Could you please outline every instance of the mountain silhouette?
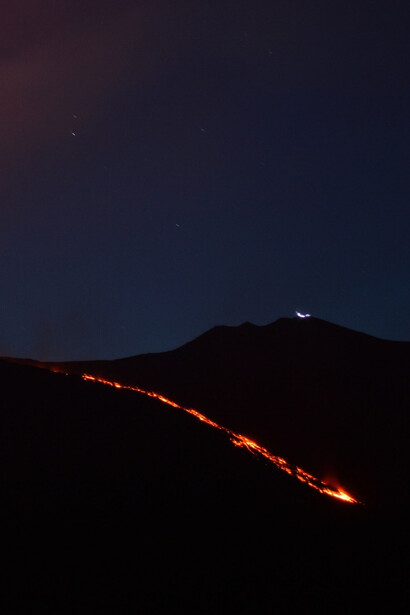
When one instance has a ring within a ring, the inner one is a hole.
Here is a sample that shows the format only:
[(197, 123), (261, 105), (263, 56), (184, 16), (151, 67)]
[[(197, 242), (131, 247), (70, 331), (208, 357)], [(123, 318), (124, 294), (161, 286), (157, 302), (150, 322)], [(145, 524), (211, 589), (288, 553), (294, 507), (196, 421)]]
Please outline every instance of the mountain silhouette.
[[(46, 612), (140, 612), (145, 613), (274, 612), (351, 612), (368, 607), (370, 595), (383, 608), (396, 611), (404, 607), (407, 593), (405, 532), (407, 515), (408, 370), (409, 344), (381, 340), (312, 318), (303, 320), (283, 319), (266, 326), (217, 327), (174, 351), (107, 361), (49, 364), (11, 359), (0, 361), (2, 436), (2, 514), (5, 612), (22, 612), (39, 607)], [(185, 406), (198, 408), (209, 418), (256, 439), (275, 453), (311, 471), (328, 469), (329, 477), (359, 496), (365, 506), (350, 505), (322, 495), (230, 443), (226, 434), (177, 409), (140, 394), (80, 379), (84, 372), (161, 393)]]
[(59, 364), (55, 367), (73, 373), (86, 373), (159, 392), (184, 406), (197, 408), (210, 418), (253, 438), (274, 452), (318, 475), (350, 487), (360, 498), (383, 505), (387, 498), (400, 502), (404, 495), (399, 487), (406, 479), (408, 464), (408, 430), (410, 343), (382, 340), (311, 317), (307, 319), (281, 319), (267, 326), (257, 326), (247, 323), (237, 327), (216, 327), (181, 347), (169, 352), (141, 355), (118, 360)]

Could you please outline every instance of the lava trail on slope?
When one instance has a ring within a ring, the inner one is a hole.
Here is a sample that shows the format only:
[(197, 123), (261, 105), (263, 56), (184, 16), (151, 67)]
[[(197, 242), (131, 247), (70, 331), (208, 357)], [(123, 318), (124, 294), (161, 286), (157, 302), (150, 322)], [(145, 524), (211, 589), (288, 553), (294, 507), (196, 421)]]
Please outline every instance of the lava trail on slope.
[(296, 465), (291, 464), (281, 457), (274, 455), (264, 447), (251, 439), (209, 419), (202, 413), (194, 409), (185, 407), (173, 401), (158, 393), (151, 391), (147, 391), (136, 386), (124, 385), (118, 382), (104, 379), (87, 374), (83, 374), (82, 378), (87, 381), (97, 382), (106, 385), (119, 389), (123, 389), (132, 391), (157, 399), (163, 403), (183, 411), (195, 417), (202, 422), (227, 434), (232, 442), (235, 446), (244, 448), (256, 456), (267, 460), (279, 469), (294, 477), (319, 492), (348, 503), (357, 504), (361, 503), (351, 495), (344, 490), (332, 486), (323, 482)]

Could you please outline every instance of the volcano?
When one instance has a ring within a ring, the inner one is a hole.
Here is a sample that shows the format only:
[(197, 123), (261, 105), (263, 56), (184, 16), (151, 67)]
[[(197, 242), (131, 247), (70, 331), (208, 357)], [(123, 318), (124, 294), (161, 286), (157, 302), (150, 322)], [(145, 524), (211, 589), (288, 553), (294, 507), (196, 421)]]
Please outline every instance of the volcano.
[(186, 407), (197, 408), (211, 419), (249, 436), (279, 455), (323, 478), (349, 485), (360, 498), (382, 506), (386, 499), (401, 501), (404, 495), (400, 487), (406, 479), (408, 463), (408, 428), (410, 344), (381, 340), (312, 317), (308, 319), (281, 319), (269, 325), (261, 327), (246, 323), (238, 327), (215, 327), (191, 342), (171, 352), (143, 355), (111, 361), (54, 364), (51, 368), (70, 373), (84, 373), (159, 393)]
[[(410, 344), (382, 340), (313, 318), (282, 319), (266, 326), (216, 327), (176, 350), (109, 361), (42, 363), (32, 360), (3, 359), (0, 363), (2, 393), (2, 436), (5, 549), (7, 596), (14, 612), (45, 605), (59, 612), (128, 611), (150, 613), (193, 612), (198, 613), (259, 610), (345, 612), (367, 604), (370, 592), (386, 605), (403, 604), (405, 592), (404, 521), (407, 511), (409, 373)], [(348, 490), (362, 505), (336, 501), (294, 480), (297, 467), (321, 482)], [(232, 446), (230, 434), (239, 434), (286, 462), (289, 471), (281, 472), (250, 447)], [(161, 403), (161, 397), (172, 401), (173, 405)]]

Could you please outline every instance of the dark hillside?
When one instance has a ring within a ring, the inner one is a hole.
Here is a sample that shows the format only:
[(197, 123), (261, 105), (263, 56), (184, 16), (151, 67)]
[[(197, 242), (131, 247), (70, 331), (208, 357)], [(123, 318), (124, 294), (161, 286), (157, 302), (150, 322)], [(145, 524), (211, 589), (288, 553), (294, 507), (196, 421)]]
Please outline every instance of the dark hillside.
[(246, 323), (239, 327), (216, 327), (189, 343), (171, 352), (143, 355), (112, 361), (61, 364), (58, 368), (76, 372), (87, 372), (162, 393), (184, 405), (197, 408), (213, 419), (256, 439), (274, 452), (324, 478), (331, 478), (351, 488), (364, 499), (383, 506), (385, 502), (394, 500), (398, 506), (403, 502), (402, 484), (407, 480), (409, 431), (408, 412), (410, 405), (410, 343), (390, 342), (356, 332), (314, 318), (304, 319), (280, 319), (271, 325), (259, 327)]
[(352, 605), (364, 605), (371, 591), (381, 605), (401, 604), (404, 593), (404, 569), (398, 530), (385, 519), (383, 528), (372, 509), (347, 505), (318, 494), (231, 445), (224, 434), (198, 422), (194, 418), (139, 395), (34, 368), (1, 361), (0, 365), (2, 478), (2, 555), (6, 570), (3, 579), (2, 599), (6, 613), (48, 612), (69, 613), (133, 612), (152, 613), (266, 612), (330, 611), (348, 612)]

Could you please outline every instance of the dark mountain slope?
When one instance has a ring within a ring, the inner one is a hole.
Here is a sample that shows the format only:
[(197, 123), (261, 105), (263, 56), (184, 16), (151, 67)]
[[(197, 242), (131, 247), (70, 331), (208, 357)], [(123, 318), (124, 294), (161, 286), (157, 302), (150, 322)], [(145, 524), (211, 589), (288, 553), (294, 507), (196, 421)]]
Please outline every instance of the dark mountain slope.
[(0, 362), (2, 481), (2, 554), (7, 573), (3, 577), (2, 603), (4, 613), (26, 613), (39, 608), (44, 612), (224, 613), (229, 611), (322, 612), (346, 612), (365, 604), (371, 591), (381, 605), (402, 604), (404, 593), (404, 567), (397, 527), (380, 520), (371, 508), (353, 507), (324, 497), (232, 446), (224, 435), (182, 413), (140, 395), (25, 366)]
[(410, 343), (390, 342), (359, 333), (313, 318), (303, 319), (280, 319), (271, 325), (259, 327), (246, 323), (239, 327), (216, 327), (189, 343), (171, 352), (136, 356), (120, 360), (61, 364), (57, 368), (75, 372), (87, 372), (162, 393), (184, 405), (196, 407), (214, 420), (255, 438), (274, 452), (324, 478), (331, 478), (352, 489), (364, 499), (383, 505), (386, 501), (395, 500), (398, 505), (403, 502), (403, 491), (401, 487), (407, 476), (409, 431), (408, 412), (410, 401)]

